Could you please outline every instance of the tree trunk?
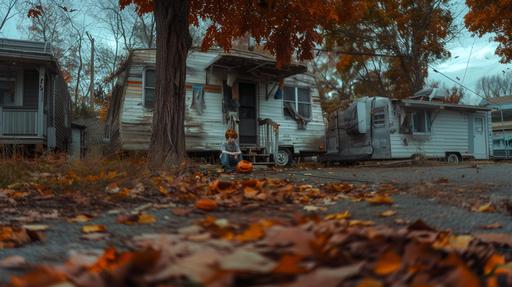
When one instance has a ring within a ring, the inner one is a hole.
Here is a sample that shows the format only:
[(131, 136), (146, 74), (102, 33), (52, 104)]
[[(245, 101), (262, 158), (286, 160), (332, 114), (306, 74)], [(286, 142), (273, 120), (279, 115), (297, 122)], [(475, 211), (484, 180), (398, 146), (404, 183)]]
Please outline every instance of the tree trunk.
[(153, 117), (152, 133), (149, 158), (150, 168), (154, 170), (178, 166), (186, 158), (184, 125), (185, 113), (185, 92), (186, 60), (192, 41), (189, 31), (189, 25), (188, 21), (189, 7), (188, 0), (154, 0), (157, 35), (156, 70), (156, 96)]

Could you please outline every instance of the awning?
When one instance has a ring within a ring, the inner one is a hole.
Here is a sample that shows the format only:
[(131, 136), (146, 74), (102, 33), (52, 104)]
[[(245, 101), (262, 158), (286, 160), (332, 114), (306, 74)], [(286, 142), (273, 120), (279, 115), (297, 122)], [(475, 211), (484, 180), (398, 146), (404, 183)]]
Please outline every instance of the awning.
[(480, 111), (491, 111), (491, 109), (489, 108), (478, 106), (458, 104), (454, 104), (439, 102), (435, 102), (416, 100), (410, 100), (404, 99), (406, 100), (392, 100), (401, 104), (405, 107), (417, 108), (430, 109), (453, 110), (473, 112)]
[(292, 63), (279, 69), (276, 66), (275, 58), (256, 52), (233, 49), (226, 53), (221, 53), (207, 66), (206, 70), (210, 70), (214, 68), (223, 69), (236, 74), (249, 76), (259, 80), (277, 80), (297, 74), (305, 73), (307, 71), (307, 67), (303, 64), (297, 63)]

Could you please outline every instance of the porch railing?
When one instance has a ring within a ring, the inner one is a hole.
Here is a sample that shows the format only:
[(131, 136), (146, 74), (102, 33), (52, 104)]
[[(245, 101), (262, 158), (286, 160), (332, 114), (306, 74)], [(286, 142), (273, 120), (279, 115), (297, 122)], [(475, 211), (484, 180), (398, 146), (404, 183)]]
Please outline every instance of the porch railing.
[(268, 118), (258, 121), (259, 127), (259, 146), (264, 147), (267, 154), (272, 154), (275, 160), (277, 156), (278, 149), (279, 143), (279, 124)]
[(37, 109), (28, 108), (8, 107), (0, 107), (0, 136), (38, 136), (38, 113)]

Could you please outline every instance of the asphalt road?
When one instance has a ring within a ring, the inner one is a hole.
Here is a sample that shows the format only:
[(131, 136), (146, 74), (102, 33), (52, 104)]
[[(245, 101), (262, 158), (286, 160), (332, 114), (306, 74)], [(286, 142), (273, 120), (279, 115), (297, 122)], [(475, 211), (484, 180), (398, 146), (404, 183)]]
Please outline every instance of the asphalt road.
[[(447, 181), (454, 185), (469, 186), (487, 184), (491, 187), (487, 192), (492, 200), (512, 199), (512, 164), (506, 163), (489, 164), (480, 162), (457, 165), (392, 167), (348, 167), (326, 168), (266, 170), (254, 172), (253, 177), (267, 177), (286, 178), (293, 181), (314, 184), (339, 181), (370, 184), (391, 183), (399, 185), (420, 185), (441, 180)], [(339, 201), (326, 206), (328, 214), (349, 210), (355, 219), (370, 220), (383, 224), (396, 225), (395, 219), (411, 222), (420, 219), (437, 229), (449, 229), (460, 234), (488, 232), (512, 233), (512, 217), (503, 212), (485, 213), (477, 213), (466, 208), (443, 202), (434, 197), (417, 196), (413, 194), (401, 193), (393, 196), (395, 203), (392, 207), (370, 205), (365, 202)], [(157, 223), (150, 225), (122, 225), (116, 223), (116, 214), (106, 213), (86, 224), (105, 224), (110, 234), (109, 239), (100, 241), (88, 241), (80, 239), (81, 234), (80, 229), (82, 224), (72, 224), (60, 219), (40, 222), (50, 227), (45, 233), (47, 238), (42, 242), (29, 244), (20, 248), (0, 250), (0, 260), (10, 255), (20, 255), (32, 264), (61, 262), (73, 252), (83, 250), (99, 252), (108, 245), (123, 247), (123, 242), (133, 236), (145, 233), (175, 232), (179, 227), (188, 225), (205, 215), (201, 213), (193, 213), (186, 217), (177, 217), (167, 209), (147, 210), (158, 218)], [(0, 268), (0, 283), (20, 271)], [(377, 215), (388, 208), (398, 212), (394, 217), (382, 218)], [(502, 224), (503, 228), (496, 230), (482, 230), (481, 226), (494, 223)], [(218, 218), (235, 216), (232, 211), (218, 212), (214, 215)], [(266, 211), (261, 211), (259, 216), (264, 216)]]

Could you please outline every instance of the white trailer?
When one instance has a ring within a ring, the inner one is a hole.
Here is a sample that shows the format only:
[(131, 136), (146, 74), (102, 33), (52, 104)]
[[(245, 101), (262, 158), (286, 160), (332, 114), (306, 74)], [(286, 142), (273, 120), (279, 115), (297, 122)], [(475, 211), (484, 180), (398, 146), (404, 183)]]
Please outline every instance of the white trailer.
[(463, 158), (488, 159), (492, 154), (491, 141), (492, 133), (490, 109), (477, 106), (445, 103), (440, 101), (409, 99), (398, 100), (381, 97), (365, 97), (355, 101), (345, 111), (337, 111), (329, 117), (326, 135), (326, 153), (322, 161), (351, 161), (369, 159), (402, 159), (420, 156), (428, 158), (444, 158), (451, 162), (460, 162)]

